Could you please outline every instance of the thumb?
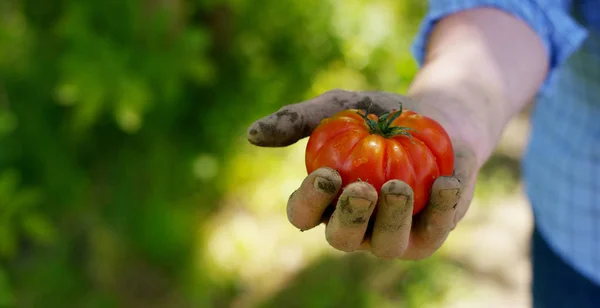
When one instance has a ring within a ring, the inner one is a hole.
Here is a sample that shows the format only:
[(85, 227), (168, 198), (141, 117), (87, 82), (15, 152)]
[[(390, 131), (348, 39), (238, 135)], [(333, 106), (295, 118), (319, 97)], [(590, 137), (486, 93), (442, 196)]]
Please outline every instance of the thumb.
[(401, 102), (408, 102), (408, 98), (400, 95), (382, 92), (359, 92), (340, 90), (333, 90), (306, 101), (285, 106), (276, 112), (257, 120), (248, 128), (247, 135), (248, 141), (254, 145), (266, 147), (277, 147), (288, 146), (309, 135), (319, 124), (322, 120), (346, 109), (361, 109), (379, 115), (398, 107)]
[[(248, 128), (247, 137), (252, 144), (265, 147), (275, 147), (288, 146), (309, 135), (323, 119), (333, 115), (349, 107), (345, 102), (344, 98), (352, 92), (340, 90), (332, 90), (306, 101), (294, 104), (287, 105), (283, 107), (276, 112), (266, 116), (256, 121)], [(339, 104), (342, 99), (344, 103)]]
[(266, 147), (278, 147), (291, 145), (300, 139), (310, 134), (309, 127), (308, 128), (305, 114), (303, 110), (305, 102), (292, 105), (289, 105), (282, 108), (278, 111), (262, 118), (256, 121), (248, 128), (247, 135), (248, 141), (254, 145)]

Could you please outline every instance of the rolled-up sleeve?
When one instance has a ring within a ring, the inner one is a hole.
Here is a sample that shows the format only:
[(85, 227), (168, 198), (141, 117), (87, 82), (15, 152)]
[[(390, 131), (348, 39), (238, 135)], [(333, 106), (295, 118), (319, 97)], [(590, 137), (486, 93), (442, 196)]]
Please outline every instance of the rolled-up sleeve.
[(425, 49), (428, 37), (435, 23), (447, 15), (469, 9), (480, 7), (495, 7), (513, 15), (527, 23), (539, 36), (543, 43), (550, 59), (549, 72), (543, 86), (546, 86), (556, 68), (564, 62), (581, 44), (587, 36), (587, 32), (570, 14), (571, 0), (565, 0), (437, 0), (428, 0), (428, 12), (421, 24), (415, 40), (412, 46), (412, 52), (418, 63), (422, 65), (424, 59)]

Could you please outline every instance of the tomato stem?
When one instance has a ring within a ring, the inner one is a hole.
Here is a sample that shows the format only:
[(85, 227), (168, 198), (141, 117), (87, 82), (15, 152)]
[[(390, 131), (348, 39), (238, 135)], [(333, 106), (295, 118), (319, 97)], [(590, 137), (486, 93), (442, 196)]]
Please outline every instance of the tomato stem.
[(386, 138), (389, 138), (400, 135), (408, 137), (412, 140), (412, 136), (408, 131), (415, 131), (413, 128), (401, 126), (392, 126), (392, 123), (400, 116), (403, 111), (402, 103), (397, 111), (393, 110), (380, 116), (378, 120), (376, 121), (368, 117), (368, 110), (366, 110), (364, 114), (359, 111), (358, 114), (364, 119), (370, 130), (371, 134), (378, 134)]

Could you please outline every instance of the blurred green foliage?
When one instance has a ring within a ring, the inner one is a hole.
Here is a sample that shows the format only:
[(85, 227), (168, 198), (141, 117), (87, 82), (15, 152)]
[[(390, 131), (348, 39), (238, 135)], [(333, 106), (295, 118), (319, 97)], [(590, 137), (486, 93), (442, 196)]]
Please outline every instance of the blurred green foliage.
[[(417, 69), (408, 48), (425, 8), (422, 1), (376, 0), (292, 0), (288, 1), (208, 0), (114, 0), (98, 1), (58, 0), (52, 1), (2, 0), (0, 6), (0, 307), (228, 307), (243, 290), (233, 281), (215, 281), (203, 270), (203, 250), (197, 248), (206, 236), (203, 227), (218, 210), (229, 183), (247, 180), (242, 170), (236, 179), (224, 181), (230, 175), (220, 173), (243, 147), (246, 127), (251, 121), (286, 105), (334, 88), (371, 89), (402, 92)], [(361, 293), (351, 288), (369, 288), (362, 283), (326, 289), (353, 279), (369, 281), (369, 274), (351, 271), (358, 258), (330, 267), (331, 259), (315, 266), (316, 273), (327, 273), (328, 281), (319, 276), (297, 291), (294, 283), (264, 305), (280, 307), (297, 298), (296, 306), (307, 307), (394, 305), (393, 297), (382, 300), (386, 293)], [(434, 269), (447, 266), (435, 261), (391, 272), (412, 273), (407, 278), (385, 284), (385, 288), (403, 288), (401, 302), (407, 307), (423, 307), (413, 298), (435, 298), (443, 292)], [(386, 271), (380, 264), (372, 268), (374, 272)], [(343, 272), (350, 276), (332, 277)]]
[(448, 288), (447, 281), (453, 281), (458, 284), (460, 278), (456, 267), (449, 262), (435, 258), (428, 259), (409, 265), (378, 260), (374, 261), (365, 255), (348, 255), (340, 259), (323, 258), (309, 269), (294, 278), (294, 282), (274, 297), (258, 306), (266, 308), (287, 307), (293, 308), (308, 307), (380, 307), (384, 308), (391, 307), (418, 308), (439, 307), (440, 300), (446, 295)]

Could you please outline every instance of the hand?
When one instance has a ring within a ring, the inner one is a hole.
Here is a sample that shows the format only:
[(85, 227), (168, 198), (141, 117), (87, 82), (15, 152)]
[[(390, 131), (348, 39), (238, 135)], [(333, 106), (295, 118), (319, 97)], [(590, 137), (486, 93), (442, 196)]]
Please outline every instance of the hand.
[[(412, 217), (413, 201), (413, 192), (410, 186), (399, 180), (391, 180), (383, 185), (379, 193), (367, 182), (354, 182), (342, 188), (340, 175), (333, 169), (321, 168), (308, 175), (297, 190), (290, 196), (287, 206), (288, 219), (296, 227), (303, 231), (313, 228), (322, 222), (326, 223), (326, 239), (331, 246), (342, 251), (368, 250), (378, 257), (388, 259), (397, 258), (411, 260), (426, 258), (435, 252), (444, 242), (450, 232), (464, 215), (472, 199), (476, 174), (476, 165), (473, 151), (447, 129), (447, 124), (441, 121), (452, 139), (455, 155), (455, 175), (448, 177), (440, 177), (434, 182), (428, 206), (416, 216)], [(248, 140), (254, 145), (266, 147), (277, 147), (288, 146), (309, 135), (321, 120), (343, 110), (352, 108), (366, 110), (379, 115), (398, 108), (399, 101), (407, 108), (439, 120), (442, 113), (437, 106), (431, 106), (424, 102), (416, 103), (401, 95), (382, 92), (358, 92), (333, 90), (307, 101), (285, 106), (276, 112), (256, 121), (248, 128)], [(343, 189), (334, 211), (330, 206), (340, 190)]]

